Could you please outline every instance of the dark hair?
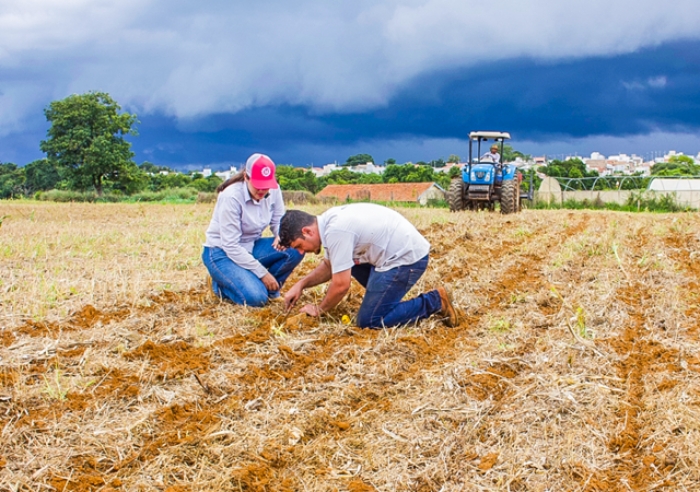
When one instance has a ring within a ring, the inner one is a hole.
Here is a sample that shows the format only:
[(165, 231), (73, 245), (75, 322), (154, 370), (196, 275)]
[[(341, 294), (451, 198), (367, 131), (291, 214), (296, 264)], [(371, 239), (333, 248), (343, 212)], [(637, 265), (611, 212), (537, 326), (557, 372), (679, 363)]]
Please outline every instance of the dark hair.
[(306, 212), (299, 210), (289, 210), (284, 215), (281, 220), (279, 231), (279, 244), (284, 247), (290, 247), (292, 242), (303, 237), (302, 228), (310, 226), (316, 222), (316, 217)]
[(245, 170), (242, 170), (222, 183), (216, 188), (216, 193), (220, 193), (226, 189), (229, 186), (237, 182), (243, 181), (246, 175)]

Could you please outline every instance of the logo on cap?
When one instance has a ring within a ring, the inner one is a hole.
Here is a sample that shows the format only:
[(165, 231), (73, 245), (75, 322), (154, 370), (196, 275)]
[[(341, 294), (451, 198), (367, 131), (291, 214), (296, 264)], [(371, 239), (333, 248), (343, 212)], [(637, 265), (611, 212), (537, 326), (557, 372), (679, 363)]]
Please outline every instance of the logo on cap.
[(261, 174), (265, 177), (269, 177), (271, 174), (271, 170), (268, 166), (264, 166), (261, 170)]

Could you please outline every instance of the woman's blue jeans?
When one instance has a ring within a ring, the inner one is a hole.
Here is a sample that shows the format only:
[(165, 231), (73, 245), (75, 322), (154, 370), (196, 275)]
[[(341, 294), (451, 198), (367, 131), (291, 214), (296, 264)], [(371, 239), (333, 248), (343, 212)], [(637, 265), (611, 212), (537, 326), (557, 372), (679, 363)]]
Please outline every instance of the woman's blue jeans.
[(401, 301), (405, 295), (423, 274), (427, 267), (429, 258), (426, 254), (424, 258), (411, 265), (397, 267), (384, 272), (377, 272), (374, 266), (369, 264), (361, 264), (353, 266), (350, 274), (367, 289), (357, 316), (357, 326), (365, 328), (380, 328), (391, 327), (415, 322), (428, 317), (441, 310), (442, 304), (439, 294), (436, 290), (421, 294), (409, 300)]
[[(236, 304), (260, 307), (266, 304), (269, 298), (276, 298), (280, 296), (279, 291), (268, 291), (261, 279), (249, 270), (243, 268), (234, 263), (221, 248), (205, 247), (202, 254), (202, 260), (212, 278), (212, 290), (218, 296), (231, 301)], [(281, 288), (284, 283), (293, 270), (303, 259), (303, 255), (291, 247), (283, 251), (279, 251), (272, 247), (273, 237), (257, 239), (254, 244), (252, 255), (275, 277)]]

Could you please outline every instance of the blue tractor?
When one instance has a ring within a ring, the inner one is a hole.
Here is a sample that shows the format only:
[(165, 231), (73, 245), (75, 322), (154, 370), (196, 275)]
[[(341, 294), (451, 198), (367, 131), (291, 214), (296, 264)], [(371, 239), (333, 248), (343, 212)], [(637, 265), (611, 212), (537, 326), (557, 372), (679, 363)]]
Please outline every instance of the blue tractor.
[[(460, 176), (452, 180), (446, 195), (447, 200), (451, 211), (470, 210), (494, 210), (496, 202), (500, 202), (500, 211), (504, 214), (516, 213), (521, 210), (521, 198), (531, 198), (527, 193), (522, 195), (520, 191), (522, 175), (513, 164), (505, 164), (501, 162), (503, 153), (504, 141), (510, 139), (510, 134), (506, 132), (478, 131), (469, 133), (469, 160), (462, 168)], [(489, 141), (493, 142), (491, 146), (487, 145)]]

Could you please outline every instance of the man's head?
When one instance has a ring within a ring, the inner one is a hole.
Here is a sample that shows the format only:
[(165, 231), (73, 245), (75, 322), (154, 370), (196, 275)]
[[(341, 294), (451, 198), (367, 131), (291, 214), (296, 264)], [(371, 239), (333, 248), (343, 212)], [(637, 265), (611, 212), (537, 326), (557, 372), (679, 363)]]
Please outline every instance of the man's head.
[(497, 153), (498, 151), (498, 146), (495, 144), (493, 144), (490, 148), (491, 153)]
[(320, 237), (317, 224), (317, 220), (315, 216), (299, 210), (290, 210), (285, 213), (281, 220), (279, 232), (279, 244), (284, 247), (290, 247), (295, 249), (301, 253), (312, 252), (319, 254), (321, 245)]

